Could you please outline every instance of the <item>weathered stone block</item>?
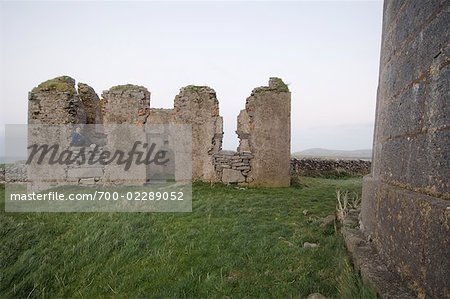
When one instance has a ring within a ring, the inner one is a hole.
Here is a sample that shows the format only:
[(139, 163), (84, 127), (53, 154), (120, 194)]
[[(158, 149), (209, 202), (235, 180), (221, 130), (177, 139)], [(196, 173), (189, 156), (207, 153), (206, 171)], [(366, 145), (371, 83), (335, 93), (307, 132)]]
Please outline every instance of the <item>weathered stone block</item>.
[(96, 183), (96, 182), (95, 178), (88, 178), (86, 179), (81, 179), (79, 180), (79, 184), (84, 185), (95, 185)]
[(239, 166), (235, 167), (235, 169), (243, 171), (246, 170), (251, 170), (251, 168), (248, 164), (248, 166)]
[[(424, 177), (429, 176), (425, 187), (427, 193), (437, 196), (444, 197), (450, 200), (450, 128), (443, 131), (429, 132), (424, 140), (422, 144), (422, 149), (419, 149), (419, 154), (424, 154), (427, 159), (427, 163), (424, 168), (416, 170), (422, 172)], [(414, 185), (413, 177), (416, 173), (411, 173), (409, 177)], [(414, 158), (410, 160), (413, 162)]]
[(448, 144), (450, 144), (450, 130), (431, 132), (411, 137), (404, 137), (392, 139), (385, 142), (379, 150), (380, 154), (378, 158), (379, 167), (376, 175), (381, 177), (384, 182), (389, 182), (398, 185), (402, 185), (408, 188), (439, 196), (450, 197), (449, 193), (450, 187), (450, 155), (448, 149)]
[[(383, 49), (381, 57), (382, 64), (384, 64), (395, 55), (398, 56), (402, 47), (407, 47), (412, 41), (411, 36), (415, 37), (419, 31), (428, 26), (431, 20), (435, 19), (435, 15), (440, 12), (445, 11), (445, 6), (448, 6), (448, 1), (442, 0), (436, 0), (406, 1), (394, 0), (392, 1), (386, 1), (384, 11), (388, 13), (383, 15), (383, 32), (382, 49)], [(402, 49), (402, 52), (407, 52), (407, 50)]]
[(67, 170), (67, 174), (68, 178), (85, 178), (102, 177), (103, 175), (103, 169), (101, 168), (85, 167), (81, 167), (79, 168), (72, 168)]
[(443, 298), (448, 295), (446, 278), (450, 276), (450, 261), (447, 257), (450, 253), (450, 213), (448, 201), (429, 196), (424, 194), (407, 190), (384, 183), (378, 180), (367, 176), (364, 181), (364, 188), (361, 217), (365, 233), (371, 236), (378, 249), (388, 261), (388, 265), (399, 273), (404, 278), (415, 283), (416, 287), (414, 291), (418, 294), (427, 294), (432, 297)]
[(412, 87), (397, 97), (385, 98), (380, 104), (381, 107), (379, 121), (380, 130), (377, 138), (385, 138), (408, 134), (419, 133), (422, 129), (423, 110), (425, 99), (426, 82), (423, 80), (413, 84)]
[(222, 175), (222, 182), (225, 183), (236, 183), (245, 182), (245, 178), (242, 174), (241, 171), (229, 169), (224, 169)]
[(450, 98), (450, 57), (445, 57), (448, 61), (441, 64), (437, 63), (432, 67), (431, 72), (430, 81), (428, 87), (428, 98), (426, 107), (426, 114), (425, 116), (427, 128), (441, 128), (450, 126), (450, 106), (448, 102)]

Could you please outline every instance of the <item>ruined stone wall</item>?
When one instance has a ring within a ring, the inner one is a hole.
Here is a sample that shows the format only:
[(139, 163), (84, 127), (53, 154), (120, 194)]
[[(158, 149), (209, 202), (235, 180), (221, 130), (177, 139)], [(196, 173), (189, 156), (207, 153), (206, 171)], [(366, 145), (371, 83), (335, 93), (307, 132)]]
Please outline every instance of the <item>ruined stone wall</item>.
[(28, 124), (44, 124), (48, 125), (79, 124), (86, 123), (86, 115), (83, 104), (79, 96), (75, 87), (75, 80), (67, 76), (62, 76), (43, 82), (36, 87), (29, 93), (28, 110)]
[(181, 89), (179, 94), (175, 97), (173, 115), (175, 123), (192, 125), (192, 180), (199, 181), (213, 182), (218, 181), (213, 163), (213, 155), (217, 153), (221, 150), (223, 133), (223, 120), (219, 113), (219, 103), (214, 90), (206, 86), (195, 86), (191, 85)]
[[(86, 113), (82, 102), (75, 87), (75, 80), (67, 76), (62, 76), (43, 82), (29, 92), (28, 111), (28, 147), (38, 143), (40, 145), (49, 143), (48, 136), (60, 137), (54, 141), (63, 149), (68, 148), (70, 141), (71, 127), (76, 124), (82, 124), (86, 123)], [(48, 167), (38, 167), (36, 158), (27, 169), (27, 176), (31, 183), (29, 184), (30, 191), (44, 189), (57, 184), (65, 180), (66, 176), (66, 166), (58, 164), (48, 166), (49, 156), (42, 163)]]
[[(223, 120), (219, 113), (219, 103), (214, 90), (209, 87), (189, 85), (181, 89), (179, 94), (175, 97), (173, 109), (158, 109), (150, 107), (150, 92), (144, 87), (130, 84), (116, 86), (103, 92), (100, 100), (93, 88), (83, 83), (78, 83), (78, 91), (75, 87), (75, 80), (65, 76), (46, 81), (33, 90), (30, 95), (29, 116), (29, 123), (64, 124), (83, 124), (83, 133), (92, 143), (112, 149), (119, 149), (122, 144), (125, 150), (129, 145), (124, 139), (147, 142), (150, 135), (145, 133), (146, 124), (184, 124), (192, 126), (192, 181), (236, 183), (258, 186), (289, 186), (290, 132), (290, 92), (280, 78), (270, 78), (269, 86), (256, 88), (247, 100), (245, 109), (241, 111), (238, 117), (238, 127), (237, 132), (240, 142), (237, 152), (222, 151), (223, 127)], [(83, 180), (83, 182), (120, 182), (124, 175), (118, 168), (107, 165), (85, 169), (72, 165), (61, 177), (71, 181)], [(143, 166), (139, 170), (135, 169), (137, 177), (145, 177), (145, 170)], [(138, 134), (134, 127), (127, 131), (126, 126), (137, 126), (142, 128), (142, 134)], [(115, 124), (122, 124), (120, 128), (114, 127)], [(140, 136), (129, 136), (130, 132)]]
[(238, 151), (240, 153), (250, 152), (253, 156), (251, 163), (251, 168), (247, 180), (251, 185), (256, 186), (284, 187), (290, 185), (290, 123), (291, 95), (287, 87), (280, 78), (270, 78), (269, 82), (269, 86), (256, 88), (252, 91), (251, 96), (247, 98), (245, 109), (241, 111), (238, 117), (237, 133), (240, 140)]
[(388, 0), (384, 4), (382, 47), (377, 105), (372, 174), (364, 179), (361, 219), (364, 230), (370, 236), (380, 253), (387, 258), (389, 266), (405, 278), (419, 297), (450, 298), (449, 279), (450, 273), (450, 100), (450, 2), (442, 0), (427, 1), (417, 0), (394, 1)]
[(141, 125), (145, 124), (150, 113), (150, 92), (145, 87), (128, 84), (126, 85), (121, 85), (113, 87), (106, 91), (104, 91), (102, 95), (104, 108), (104, 125), (113, 124), (137, 124)]
[[(104, 132), (107, 137), (106, 149), (112, 152), (116, 150), (128, 151), (132, 143), (140, 141), (143, 144), (147, 142), (147, 135), (145, 131), (145, 125), (150, 114), (150, 93), (145, 87), (128, 84), (124, 85), (115, 86), (106, 91), (102, 94), (104, 109)], [(104, 168), (104, 174), (103, 181), (116, 183), (123, 182), (139, 185), (146, 182), (148, 169), (146, 165), (142, 164), (133, 164), (131, 168), (125, 172), (122, 167), (117, 167), (117, 165), (107, 164)], [(122, 126), (115, 126), (118, 124)]]

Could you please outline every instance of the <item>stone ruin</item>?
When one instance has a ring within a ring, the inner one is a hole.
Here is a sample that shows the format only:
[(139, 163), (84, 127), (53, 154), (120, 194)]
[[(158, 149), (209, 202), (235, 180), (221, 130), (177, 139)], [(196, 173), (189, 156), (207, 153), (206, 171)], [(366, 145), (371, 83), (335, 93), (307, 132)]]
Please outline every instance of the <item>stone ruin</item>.
[[(384, 3), (382, 46), (376, 116), (372, 173), (364, 179), (361, 215), (360, 219), (365, 238), (369, 243), (362, 241), (353, 246), (356, 256), (367, 248), (367, 244), (373, 245), (382, 262), (375, 263), (376, 269), (369, 269), (368, 275), (386, 297), (410, 297), (405, 294), (395, 295), (386, 293), (399, 287), (380, 284), (379, 268), (386, 266), (388, 275), (397, 274), (413, 292), (412, 298), (450, 298), (450, 19), (450, 1), (388, 0)], [(360, 259), (363, 265), (375, 257), (371, 255)]]
[[(446, 0), (423, 1), (419, 0), (384, 0), (382, 47), (376, 117), (372, 171), (364, 180), (360, 220), (363, 237), (356, 242), (345, 241), (355, 257), (360, 256), (361, 269), (368, 269), (372, 273), (361, 274), (376, 284), (379, 291), (387, 297), (408, 297), (408, 293), (394, 293), (401, 285), (393, 279), (383, 286), (382, 269), (387, 269), (388, 277), (399, 276), (418, 298), (450, 298), (450, 164), (450, 2)], [(101, 100), (90, 86), (80, 83), (76, 89), (74, 80), (69, 77), (59, 77), (43, 83), (31, 91), (29, 98), (29, 124), (75, 124), (128, 123), (133, 124), (179, 122), (191, 124), (193, 135), (193, 179), (210, 182), (238, 183), (259, 186), (289, 186), (290, 110), (290, 92), (281, 80), (272, 78), (268, 87), (256, 88), (247, 100), (245, 109), (239, 114), (237, 133), (241, 141), (237, 151), (221, 151), (222, 121), (215, 92), (207, 87), (185, 86), (176, 97), (173, 109), (155, 109), (150, 107), (150, 93), (143, 87), (128, 85), (114, 87), (103, 93)], [(365, 257), (357, 254), (364, 251), (372, 253)], [(375, 257), (379, 258), (376, 263), (370, 263)], [(372, 245), (375, 251), (367, 251)]]
[[(61, 125), (86, 125), (84, 132), (91, 139), (105, 146), (105, 140), (121, 139), (118, 135), (105, 131), (109, 124), (122, 124), (142, 126), (146, 124), (189, 124), (192, 128), (192, 181), (217, 182), (254, 186), (283, 187), (290, 185), (290, 105), (291, 95), (287, 87), (280, 78), (270, 78), (268, 86), (255, 88), (247, 99), (245, 107), (238, 116), (237, 134), (240, 140), (237, 151), (222, 151), (223, 120), (219, 113), (219, 104), (215, 91), (209, 87), (190, 85), (182, 88), (174, 100), (173, 109), (162, 109), (152, 108), (150, 104), (150, 93), (145, 87), (133, 85), (120, 85), (103, 92), (100, 98), (90, 85), (82, 83), (75, 84), (75, 80), (67, 76), (62, 76), (43, 82), (29, 93), (28, 124)], [(85, 169), (78, 167), (59, 169), (61, 177), (68, 181), (91, 184), (106, 181), (119, 180), (123, 173), (116, 173), (107, 166)]]

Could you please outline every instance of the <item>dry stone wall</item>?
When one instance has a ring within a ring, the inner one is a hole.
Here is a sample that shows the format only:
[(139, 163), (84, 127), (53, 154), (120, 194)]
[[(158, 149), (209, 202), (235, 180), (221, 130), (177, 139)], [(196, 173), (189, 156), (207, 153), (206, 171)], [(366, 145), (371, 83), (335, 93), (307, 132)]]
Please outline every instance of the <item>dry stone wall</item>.
[(218, 177), (220, 181), (226, 184), (238, 184), (245, 185), (249, 183), (249, 174), (251, 170), (251, 164), (250, 162), (253, 156), (250, 152), (246, 152), (226, 151), (223, 150), (218, 153), (214, 155), (214, 159), (213, 163)]
[(190, 85), (181, 89), (179, 94), (175, 97), (174, 104), (173, 118), (175, 123), (192, 125), (192, 180), (199, 181), (213, 182), (218, 180), (213, 163), (213, 155), (221, 150), (223, 133), (223, 120), (219, 113), (219, 103), (214, 90), (206, 86), (196, 86)]
[(350, 176), (362, 176), (366, 175), (370, 173), (371, 162), (364, 160), (354, 160), (332, 159), (308, 158), (303, 158), (299, 159), (295, 158), (291, 158), (291, 171), (297, 175), (304, 176), (311, 176), (315, 177), (326, 176), (336, 176), (336, 177), (349, 175)]

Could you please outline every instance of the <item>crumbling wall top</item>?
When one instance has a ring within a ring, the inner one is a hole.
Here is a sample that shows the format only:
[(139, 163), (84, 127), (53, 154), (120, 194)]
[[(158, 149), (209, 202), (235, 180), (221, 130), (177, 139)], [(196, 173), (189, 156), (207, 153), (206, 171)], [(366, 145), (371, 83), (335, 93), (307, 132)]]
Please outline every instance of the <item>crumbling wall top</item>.
[(270, 77), (272, 78), (269, 78), (269, 85), (267, 86), (258, 87), (254, 89), (253, 90), (251, 94), (252, 95), (256, 94), (256, 93), (269, 91), (272, 92), (290, 92), (288, 86), (283, 82), (281, 78), (274, 77)]
[(86, 122), (86, 114), (84, 110), (84, 106), (78, 95), (75, 85), (75, 80), (68, 76), (61, 76), (46, 81), (33, 88), (29, 95), (28, 124), (78, 124)]
[(175, 97), (174, 104), (174, 110), (177, 120), (190, 120), (188, 122), (203, 123), (205, 118), (215, 117), (219, 117), (219, 102), (216, 96), (215, 90), (207, 86), (201, 86), (189, 85), (180, 89), (179, 94)]
[(103, 92), (102, 94), (104, 105), (104, 121), (106, 124), (117, 123), (126, 123), (143, 124), (146, 122), (150, 109), (150, 92), (145, 87), (131, 84), (124, 85), (115, 86)]
[(44, 91), (68, 92), (72, 95), (76, 94), (75, 83), (75, 79), (72, 78), (68, 76), (61, 76), (46, 81), (41, 83), (36, 87), (32, 89), (31, 93), (36, 93)]
[(190, 85), (183, 87), (179, 90), (182, 92), (183, 91), (191, 91), (205, 93), (210, 93), (215, 95), (216, 94), (215, 90), (208, 86), (201, 86), (193, 85)]
[(127, 84), (123, 85), (119, 85), (111, 87), (109, 90), (103, 92), (103, 94), (109, 93), (110, 94), (128, 96), (132, 97), (137, 99), (150, 98), (150, 93), (146, 87), (137, 85), (130, 84)]

